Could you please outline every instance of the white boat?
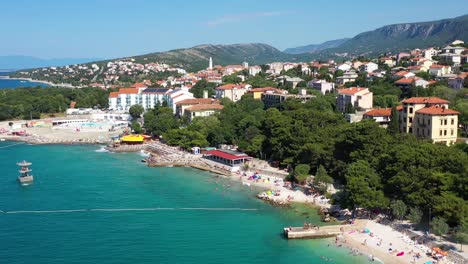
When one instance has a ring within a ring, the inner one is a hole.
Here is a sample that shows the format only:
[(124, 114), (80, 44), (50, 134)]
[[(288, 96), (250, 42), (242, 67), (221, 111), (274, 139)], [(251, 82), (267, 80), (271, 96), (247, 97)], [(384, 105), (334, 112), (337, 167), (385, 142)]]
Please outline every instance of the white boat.
[(33, 164), (30, 162), (28, 162), (24, 160), (25, 161), (18, 162), (17, 165), (21, 167), (19, 171), (20, 175), (19, 177), (18, 175), (18, 179), (21, 184), (25, 185), (33, 182), (34, 179), (32, 174), (29, 173), (32, 171), (29, 167)]
[(4, 138), (0, 138), (0, 141), (5, 141), (5, 139)]

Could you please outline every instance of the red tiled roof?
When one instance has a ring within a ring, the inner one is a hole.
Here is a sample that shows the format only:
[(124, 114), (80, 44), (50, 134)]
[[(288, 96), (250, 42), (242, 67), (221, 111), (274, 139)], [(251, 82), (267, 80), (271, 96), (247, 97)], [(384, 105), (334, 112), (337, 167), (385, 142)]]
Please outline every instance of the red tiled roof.
[(237, 84), (225, 84), (227, 85), (223, 85), (216, 88), (218, 90), (230, 90), (240, 88)]
[(191, 106), (187, 108), (186, 109), (186, 110), (191, 111), (210, 110), (221, 110), (225, 107), (223, 105), (217, 104), (198, 104), (196, 105)]
[(110, 92), (109, 97), (110, 98), (117, 98), (119, 94), (119, 92)]
[(136, 83), (131, 86), (133, 88), (146, 88), (147, 86), (146, 84), (141, 82), (142, 83)]
[(207, 154), (219, 157), (230, 160), (249, 159), (253, 158), (243, 153), (239, 153), (238, 155), (229, 153), (219, 150), (210, 150), (205, 152)]
[(403, 76), (409, 74), (409, 72), (405, 71), (400, 71), (394, 74), (397, 76)]
[(121, 94), (138, 94), (138, 89), (134, 88), (120, 88), (118, 93)]
[(413, 97), (402, 101), (403, 103), (416, 104), (448, 104), (449, 102), (449, 101), (436, 97)]
[(458, 115), (459, 113), (459, 112), (454, 110), (439, 106), (432, 106), (428, 107), (425, 107), (415, 112), (419, 114), (438, 115)]
[(352, 88), (338, 89), (338, 93), (340, 94), (353, 95), (357, 93), (367, 89), (368, 88), (362, 87), (350, 87)]
[(214, 99), (210, 98), (193, 98), (189, 99), (185, 99), (175, 104), (180, 105), (188, 105), (205, 104), (219, 104), (219, 100)]
[(366, 116), (391, 116), (391, 113), (392, 109), (390, 108), (379, 108), (377, 109), (373, 109), (369, 111), (364, 114)]
[(415, 82), (416, 79), (412, 78), (402, 78), (398, 80), (394, 83), (397, 84), (410, 84), (414, 82)]
[(429, 67), (432, 69), (437, 69), (435, 68), (440, 69), (447, 66), (434, 64)]

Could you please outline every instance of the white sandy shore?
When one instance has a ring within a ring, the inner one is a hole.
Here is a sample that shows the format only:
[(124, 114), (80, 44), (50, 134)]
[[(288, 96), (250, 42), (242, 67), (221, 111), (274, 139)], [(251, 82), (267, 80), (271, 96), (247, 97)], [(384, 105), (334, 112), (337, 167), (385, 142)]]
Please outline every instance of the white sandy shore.
[[(33, 143), (41, 144), (52, 143), (81, 143), (104, 142), (110, 140), (114, 136), (118, 135), (122, 132), (120, 129), (110, 132), (104, 129), (87, 129), (79, 131), (71, 129), (54, 129), (47, 127), (38, 127), (34, 128), (22, 128), (14, 130), (16, 131), (26, 131), (26, 133), (31, 135), (26, 137), (22, 136), (11, 136), (6, 133), (0, 134), (0, 138), (11, 140), (27, 141)], [(10, 122), (6, 121), (4, 122), (0, 122), (0, 127), (9, 131), (15, 131), (10, 128), (8, 124)]]

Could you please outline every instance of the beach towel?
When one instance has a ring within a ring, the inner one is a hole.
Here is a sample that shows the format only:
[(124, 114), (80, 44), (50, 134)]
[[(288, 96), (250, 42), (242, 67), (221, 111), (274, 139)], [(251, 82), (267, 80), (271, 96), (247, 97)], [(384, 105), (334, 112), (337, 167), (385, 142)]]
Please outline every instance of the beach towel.
[(404, 254), (404, 252), (401, 252), (396, 255), (398, 256), (403, 256)]

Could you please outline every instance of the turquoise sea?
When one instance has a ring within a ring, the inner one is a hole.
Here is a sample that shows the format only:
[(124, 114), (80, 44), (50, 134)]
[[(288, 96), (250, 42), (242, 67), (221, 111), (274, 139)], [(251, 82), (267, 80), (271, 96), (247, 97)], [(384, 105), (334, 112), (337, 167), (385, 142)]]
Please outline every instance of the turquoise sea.
[[(189, 168), (149, 168), (140, 162), (141, 157), (137, 154), (121, 154), (98, 152), (99, 146), (35, 146), (6, 141), (0, 143), (0, 263), (35, 263), (102, 263), (266, 263), (368, 263), (367, 258), (350, 256), (346, 249), (327, 246), (330, 240), (297, 240), (289, 241), (280, 236), (283, 226), (300, 225), (306, 220), (318, 223), (317, 215), (307, 219), (292, 210), (275, 208), (256, 199), (250, 189), (228, 179), (216, 178), (213, 174)], [(29, 186), (21, 186), (17, 181), (17, 162), (24, 159), (31, 161), (35, 182)], [(133, 210), (151, 207), (151, 210)]]
[(34, 82), (22, 80), (18, 80), (4, 79), (0, 78), (0, 89), (14, 88), (23, 87), (34, 87), (38, 86), (43, 87), (49, 87), (50, 85), (44, 83), (38, 82)]

